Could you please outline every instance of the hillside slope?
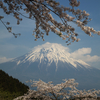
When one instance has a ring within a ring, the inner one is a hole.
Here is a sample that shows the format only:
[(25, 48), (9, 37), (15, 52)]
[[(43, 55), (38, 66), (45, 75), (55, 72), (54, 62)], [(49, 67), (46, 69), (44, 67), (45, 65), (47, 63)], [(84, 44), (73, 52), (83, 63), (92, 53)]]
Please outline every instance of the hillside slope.
[(12, 100), (14, 98), (24, 94), (25, 93), (26, 93), (29, 88), (29, 87), (24, 84), (18, 81), (20, 80), (13, 78), (13, 77), (8, 75), (8, 74), (1, 70), (0, 71), (0, 100)]

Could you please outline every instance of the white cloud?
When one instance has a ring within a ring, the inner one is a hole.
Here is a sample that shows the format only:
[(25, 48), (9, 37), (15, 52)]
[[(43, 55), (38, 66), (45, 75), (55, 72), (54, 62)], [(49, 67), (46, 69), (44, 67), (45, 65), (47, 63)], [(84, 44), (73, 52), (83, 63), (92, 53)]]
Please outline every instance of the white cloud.
[(2, 63), (12, 60), (14, 58), (12, 58), (0, 57), (0, 63)]
[(88, 54), (91, 54), (91, 50), (92, 52), (91, 48), (82, 48), (80, 49), (79, 49), (75, 51), (72, 53), (70, 53), (70, 57), (74, 58), (75, 59), (80, 59), (86, 62), (96, 62), (100, 61), (100, 57), (96, 55), (92, 56)]
[(96, 55), (93, 56), (87, 55), (86, 56), (84, 59), (84, 61), (89, 62), (96, 62), (100, 61), (100, 57)]
[(71, 57), (76, 58), (81, 58), (79, 57), (87, 54), (90, 54), (91, 52), (91, 48), (82, 48), (80, 49), (79, 49), (75, 51), (72, 53), (71, 52)]

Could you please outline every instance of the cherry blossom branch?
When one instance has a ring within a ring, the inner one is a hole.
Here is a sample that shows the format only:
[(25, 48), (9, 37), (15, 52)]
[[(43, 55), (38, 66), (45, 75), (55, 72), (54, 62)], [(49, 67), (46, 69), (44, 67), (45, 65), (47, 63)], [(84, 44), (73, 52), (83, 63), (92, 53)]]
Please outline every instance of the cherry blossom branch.
[[(77, 26), (81, 28), (81, 30), (85, 32), (87, 35), (92, 36), (92, 33), (100, 35), (100, 31), (95, 31), (93, 28), (86, 26), (89, 21), (90, 21), (89, 14), (85, 11), (84, 10), (82, 11), (79, 9), (75, 10), (74, 7), (78, 7), (80, 4), (80, 2), (76, 0), (69, 0), (69, 3), (72, 8), (61, 6), (60, 3), (53, 0), (3, 0), (5, 1), (0, 1), (0, 8), (3, 9), (4, 13), (8, 15), (13, 14), (13, 15), (17, 20), (17, 25), (19, 25), (22, 20), (22, 18), (20, 18), (20, 15), (26, 18), (33, 20), (35, 20), (36, 24), (36, 28), (34, 29), (33, 34), (35, 37), (35, 41), (37, 41), (37, 39), (41, 37), (43, 40), (44, 42), (44, 34), (49, 35), (50, 32), (53, 32), (59, 36), (64, 40), (66, 40), (67, 45), (69, 45), (73, 42), (76, 41), (77, 43), (80, 39), (76, 36), (78, 36), (78, 33), (75, 32), (75, 28), (68, 24), (71, 24), (67, 22), (74, 22)], [(59, 17), (61, 21), (60, 22), (56, 21), (50, 13), (52, 12)], [(19, 11), (23, 11), (22, 10), (29, 14), (29, 17), (26, 16)], [(66, 12), (70, 13), (70, 12), (72, 13), (74, 17), (68, 15)], [(15, 33), (12, 34), (15, 35)]]
[[(37, 91), (35, 90), (30, 90), (30, 88), (27, 94), (24, 94), (24, 96), (21, 96), (14, 99), (15, 100), (21, 100), (19, 99), (24, 100), (28, 100), (34, 98), (38, 100), (42, 100), (40, 99), (47, 100), (72, 100), (76, 99), (75, 100), (79, 99), (82, 100), (86, 100), (90, 99), (93, 100), (97, 100), (96, 97), (97, 99), (97, 94), (100, 94), (100, 90), (94, 90), (96, 89), (92, 90), (86, 90), (88, 91), (84, 90), (79, 90), (75, 87), (79, 84), (77, 83), (76, 83), (74, 79), (65, 80), (67, 79), (65, 79), (63, 83), (54, 85), (50, 83), (53, 83), (51, 82), (46, 83), (41, 80), (37, 81), (33, 81), (32, 87), (37, 87)], [(60, 91), (63, 87), (65, 91)]]

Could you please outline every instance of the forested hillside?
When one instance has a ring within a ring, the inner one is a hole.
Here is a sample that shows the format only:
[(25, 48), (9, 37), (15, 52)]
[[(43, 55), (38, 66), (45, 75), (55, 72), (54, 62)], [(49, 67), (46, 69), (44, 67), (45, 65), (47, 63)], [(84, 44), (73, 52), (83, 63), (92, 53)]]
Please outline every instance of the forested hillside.
[(29, 87), (22, 83), (17, 79), (13, 78), (13, 77), (8, 75), (8, 74), (1, 70), (0, 71), (0, 100), (12, 100), (12, 99), (24, 94), (25, 93), (28, 91)]

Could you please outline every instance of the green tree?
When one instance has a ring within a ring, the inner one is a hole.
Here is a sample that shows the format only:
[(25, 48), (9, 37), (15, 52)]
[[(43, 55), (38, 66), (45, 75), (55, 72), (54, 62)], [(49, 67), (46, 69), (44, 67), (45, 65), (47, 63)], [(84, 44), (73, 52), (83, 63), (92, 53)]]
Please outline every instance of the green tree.
[(10, 76), (4, 72), (5, 71), (0, 70), (0, 100), (12, 100), (12, 99), (21, 95), (22, 95), (28, 91), (29, 87), (24, 84), (20, 82), (19, 81), (19, 80), (14, 78), (11, 76)]

